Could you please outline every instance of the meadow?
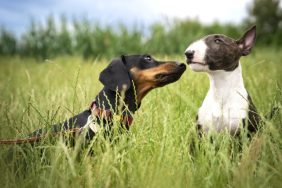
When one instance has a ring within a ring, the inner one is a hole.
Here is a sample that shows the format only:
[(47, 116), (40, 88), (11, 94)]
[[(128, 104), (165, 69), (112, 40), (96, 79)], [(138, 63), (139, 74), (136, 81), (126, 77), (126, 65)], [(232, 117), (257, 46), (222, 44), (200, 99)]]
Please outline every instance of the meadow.
[[(59, 137), (55, 140), (46, 140), (33, 146), (29, 144), (8, 146), (0, 144), (0, 187), (133, 187), (257, 187), (282, 187), (282, 117), (280, 112), (271, 120), (266, 120), (265, 124), (259, 132), (250, 142), (245, 138), (242, 142), (242, 150), (239, 149), (238, 141), (226, 134), (214, 135), (213, 143), (207, 138), (198, 141), (194, 125), (196, 113), (209, 87), (208, 77), (203, 73), (194, 73), (188, 68), (179, 81), (162, 88), (155, 89), (145, 97), (139, 110), (134, 116), (134, 122), (129, 132), (115, 135), (112, 141), (99, 135), (87, 146), (81, 149), (81, 145), (77, 144), (74, 148), (70, 147)], [(48, 126), (61, 121), (87, 108), (90, 103), (102, 87), (98, 80), (100, 71), (109, 63), (112, 57), (102, 57), (90, 60), (75, 56), (65, 56), (47, 60), (16, 57), (0, 57), (0, 139), (22, 138), (35, 129)], [(250, 56), (241, 58), (245, 84), (261, 115), (267, 114), (273, 104), (281, 107), (282, 91), (282, 50), (278, 50), (263, 48), (256, 48)], [(172, 59), (184, 62), (184, 56), (167, 56), (154, 54), (156, 58), (165, 60)], [(196, 146), (191, 152), (191, 145), (192, 141)], [(92, 155), (88, 154), (90, 149), (94, 151)]]

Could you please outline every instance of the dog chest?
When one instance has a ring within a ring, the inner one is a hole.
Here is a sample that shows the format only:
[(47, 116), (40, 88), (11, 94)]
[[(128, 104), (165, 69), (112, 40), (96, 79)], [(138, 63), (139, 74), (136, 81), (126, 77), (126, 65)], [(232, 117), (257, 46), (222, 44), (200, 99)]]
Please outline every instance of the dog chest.
[(234, 89), (236, 90), (226, 93), (221, 93), (221, 95), (215, 95), (215, 93), (210, 90), (207, 95), (203, 103), (198, 112), (198, 118), (197, 123), (201, 126), (203, 131), (207, 133), (212, 130), (218, 132), (223, 130), (227, 130), (228, 132), (233, 133), (238, 129), (242, 122), (242, 119), (247, 117), (248, 111), (248, 95), (245, 89), (238, 90)]

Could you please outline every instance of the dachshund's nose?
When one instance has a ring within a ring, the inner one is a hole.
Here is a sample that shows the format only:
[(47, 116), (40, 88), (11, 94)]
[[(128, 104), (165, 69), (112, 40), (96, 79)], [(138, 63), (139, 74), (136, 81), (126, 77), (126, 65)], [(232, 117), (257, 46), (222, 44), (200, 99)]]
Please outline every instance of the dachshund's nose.
[(185, 53), (185, 55), (188, 60), (192, 60), (194, 56), (195, 51), (193, 50), (187, 50)]
[(184, 68), (187, 66), (183, 63), (182, 63), (178, 65), (180, 66), (178, 67)]

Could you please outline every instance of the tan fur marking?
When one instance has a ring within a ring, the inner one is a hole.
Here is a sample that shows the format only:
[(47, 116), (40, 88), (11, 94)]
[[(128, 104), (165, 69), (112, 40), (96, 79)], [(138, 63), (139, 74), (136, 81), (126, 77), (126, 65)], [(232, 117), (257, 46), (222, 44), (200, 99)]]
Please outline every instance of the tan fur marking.
[(133, 74), (133, 80), (136, 85), (136, 90), (138, 103), (140, 103), (143, 97), (151, 90), (156, 87), (157, 87), (158, 81), (155, 77), (158, 74), (163, 74), (173, 72), (171, 71), (175, 69), (176, 64), (172, 63), (166, 63), (149, 69), (141, 70), (135, 67), (130, 70), (131, 74), (132, 76)]

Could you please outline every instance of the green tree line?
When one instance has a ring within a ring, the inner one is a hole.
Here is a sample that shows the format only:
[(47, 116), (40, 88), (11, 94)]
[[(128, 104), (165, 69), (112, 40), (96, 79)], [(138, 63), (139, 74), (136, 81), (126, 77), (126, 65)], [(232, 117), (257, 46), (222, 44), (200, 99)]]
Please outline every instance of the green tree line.
[(0, 31), (0, 55), (17, 55), (31, 57), (41, 58), (45, 59), (63, 55), (81, 55), (85, 58), (104, 56), (116, 56), (120, 54), (140, 53), (175, 54), (182, 54), (188, 44), (198, 38), (211, 33), (222, 33), (236, 38), (240, 37), (241, 32), (256, 23), (258, 30), (257, 45), (264, 46), (282, 47), (282, 14), (279, 5), (279, 0), (254, 0), (253, 4), (248, 7), (249, 17), (240, 24), (221, 24), (216, 22), (206, 25), (202, 24), (197, 20), (181, 20), (173, 19), (159, 22), (152, 24), (149, 28), (145, 29), (143, 27), (136, 25), (132, 27), (126, 27), (123, 23), (116, 26), (105, 26), (87, 19), (69, 21), (63, 15), (57, 23), (51, 14), (43, 24), (32, 20), (26, 31), (19, 37), (2, 27)]

